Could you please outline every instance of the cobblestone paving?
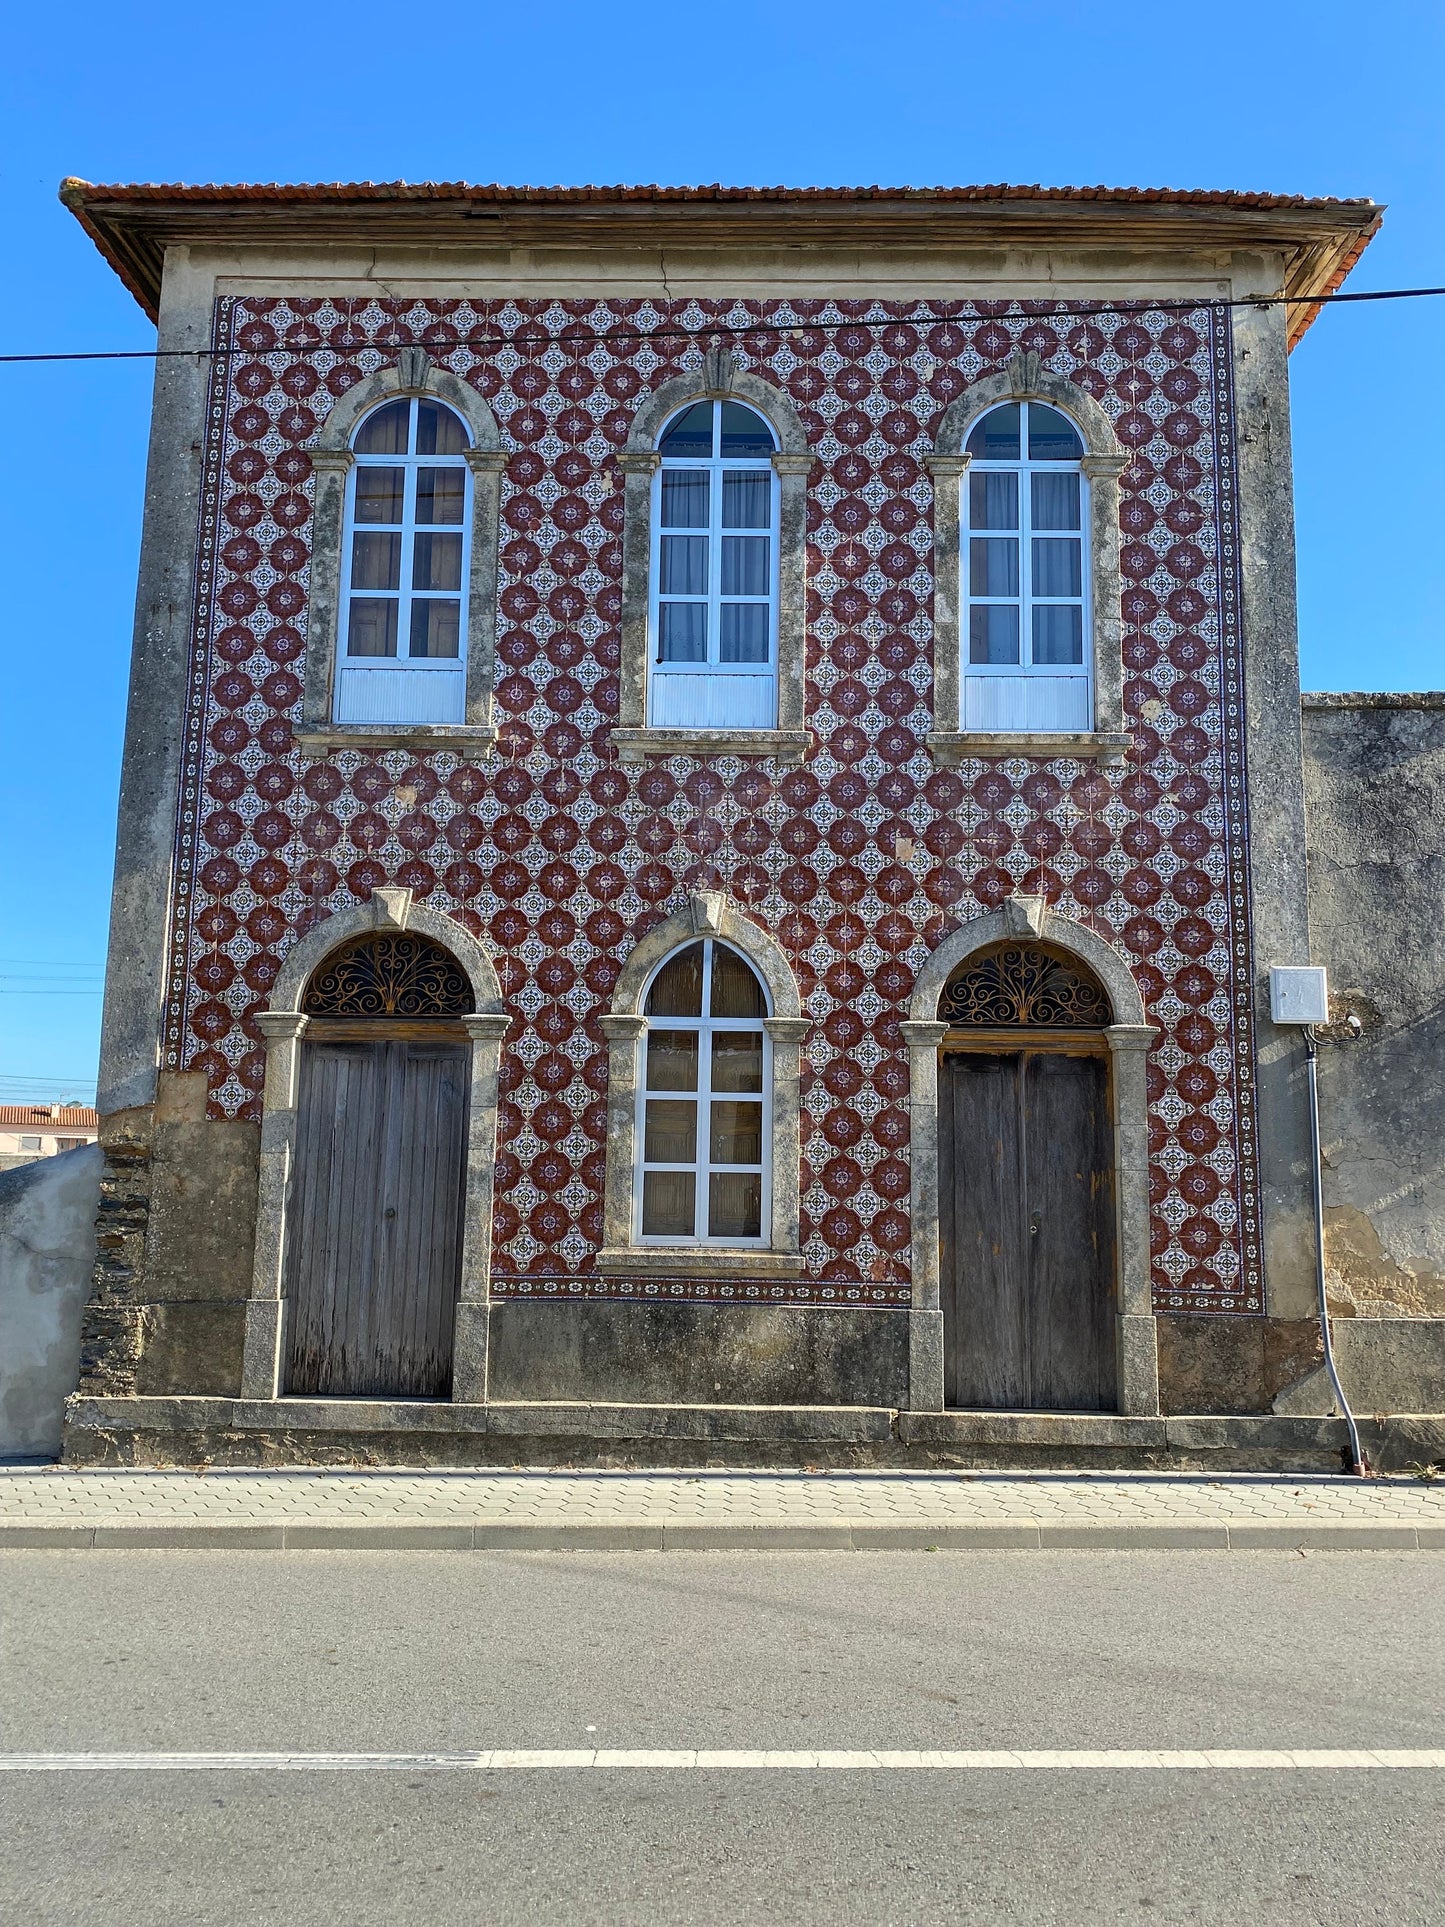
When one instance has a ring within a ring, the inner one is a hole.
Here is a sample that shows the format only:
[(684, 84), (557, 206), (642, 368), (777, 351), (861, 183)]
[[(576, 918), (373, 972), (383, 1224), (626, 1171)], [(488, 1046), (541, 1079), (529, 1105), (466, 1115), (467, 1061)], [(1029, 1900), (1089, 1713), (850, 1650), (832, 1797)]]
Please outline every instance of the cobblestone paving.
[(1292, 1476), (1041, 1475), (754, 1472), (343, 1472), (300, 1470), (187, 1472), (0, 1467), (0, 1545), (213, 1544), (325, 1545), (701, 1546), (746, 1543), (826, 1546), (985, 1545), (1331, 1545), (1445, 1549), (1445, 1488), (1414, 1480)]

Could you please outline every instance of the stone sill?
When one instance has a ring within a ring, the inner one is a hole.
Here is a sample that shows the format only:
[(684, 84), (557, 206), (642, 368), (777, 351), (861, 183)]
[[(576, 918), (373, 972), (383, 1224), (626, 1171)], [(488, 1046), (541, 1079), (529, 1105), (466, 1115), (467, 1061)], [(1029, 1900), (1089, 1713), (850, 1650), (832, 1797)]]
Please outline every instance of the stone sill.
[(481, 760), (489, 754), (498, 734), (494, 728), (459, 725), (400, 724), (396, 725), (337, 725), (297, 731), (295, 741), (304, 758), (318, 759), (337, 749), (408, 749), (423, 753), (454, 748), (466, 762)]
[(888, 1441), (895, 1414), (889, 1407), (598, 1403), (582, 1400), (465, 1402), (343, 1398), (325, 1399), (281, 1397), (269, 1400), (180, 1395), (95, 1397), (75, 1396), (66, 1416), (81, 1431), (125, 1430), (163, 1435), (225, 1430), (331, 1434), (344, 1437), (383, 1434), (499, 1434), (516, 1437), (574, 1437), (783, 1438)]
[(622, 763), (640, 763), (649, 758), (680, 756), (706, 757), (727, 755), (748, 758), (775, 758), (779, 763), (800, 764), (810, 747), (811, 735), (807, 730), (762, 729), (614, 728), (610, 739)]
[(1130, 733), (1111, 731), (1081, 732), (1034, 732), (931, 731), (925, 740), (940, 764), (953, 765), (969, 758), (1022, 757), (1056, 759), (1096, 760), (1106, 764), (1121, 764), (1133, 745)]
[(714, 1279), (770, 1280), (801, 1276), (805, 1268), (802, 1255), (755, 1250), (732, 1250), (708, 1247), (665, 1248), (647, 1247), (602, 1249), (595, 1260), (595, 1270), (603, 1276)]

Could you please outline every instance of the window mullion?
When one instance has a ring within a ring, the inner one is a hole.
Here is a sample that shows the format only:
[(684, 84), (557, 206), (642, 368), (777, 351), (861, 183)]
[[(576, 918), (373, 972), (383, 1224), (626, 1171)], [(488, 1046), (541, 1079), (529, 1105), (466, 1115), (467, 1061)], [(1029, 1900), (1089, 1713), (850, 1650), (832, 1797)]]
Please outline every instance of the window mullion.
[(706, 1241), (709, 1219), (711, 1108), (711, 984), (714, 954), (714, 944), (705, 939), (698, 1033), (698, 1105), (694, 1237), (700, 1243)]
[(410, 659), (411, 612), (414, 541), (416, 522), (416, 495), (419, 479), (419, 465), (408, 458), (405, 469), (399, 580), (397, 660)]
[[(1021, 465), (1019, 475), (1020, 579), (1021, 601), (1020, 621), (1021, 665), (1031, 672), (1034, 667), (1033, 650), (1032, 517), (1031, 485), (1033, 469), (1026, 459)], [(1022, 432), (1021, 452), (1027, 449), (1027, 408), (1025, 408)]]
[(708, 661), (711, 666), (720, 665), (721, 591), (721, 547), (723, 470), (720, 458), (710, 466), (709, 509), (709, 560)]

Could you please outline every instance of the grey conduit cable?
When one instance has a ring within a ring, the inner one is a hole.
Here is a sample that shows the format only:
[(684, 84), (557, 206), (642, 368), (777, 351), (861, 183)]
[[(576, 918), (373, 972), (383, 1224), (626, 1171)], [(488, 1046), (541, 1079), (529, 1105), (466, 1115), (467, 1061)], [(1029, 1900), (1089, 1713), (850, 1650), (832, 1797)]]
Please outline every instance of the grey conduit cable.
[(1363, 1455), (1356, 1422), (1339, 1377), (1333, 1350), (1327, 1301), (1321, 1142), (1317, 1070), (1317, 1041), (1312, 1026), (1304, 1026), (1307, 1055), (1314, 1207), (1317, 1286), (1325, 1365), (1339, 1409), (1345, 1420), (1348, 1430), (1352, 1471), (1357, 1476), (1367, 1476), (1370, 1469)]

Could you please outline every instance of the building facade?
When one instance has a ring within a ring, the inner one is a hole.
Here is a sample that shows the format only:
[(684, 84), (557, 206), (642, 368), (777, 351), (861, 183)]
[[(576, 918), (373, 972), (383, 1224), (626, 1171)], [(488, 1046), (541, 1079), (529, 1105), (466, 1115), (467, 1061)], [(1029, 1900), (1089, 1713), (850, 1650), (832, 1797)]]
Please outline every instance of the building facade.
[(14, 1168), (95, 1142), (98, 1134), (98, 1113), (90, 1107), (72, 1105), (46, 1104), (42, 1105), (0, 1105), (0, 1170)]
[(1379, 222), (1373, 203), (1121, 192), (103, 188), (68, 182), (66, 200), (160, 326), (160, 346), (103, 1051), (100, 1251), (67, 1447), (75, 1455), (469, 1457), (636, 1442), (967, 1451), (981, 1440), (1165, 1443), (1171, 1414), (1264, 1414), (1318, 1367), (1301, 1038), (1268, 1023), (1268, 966), (1310, 958), (1285, 356)]

